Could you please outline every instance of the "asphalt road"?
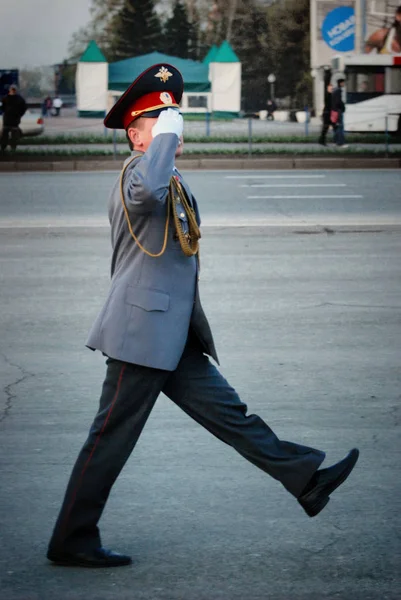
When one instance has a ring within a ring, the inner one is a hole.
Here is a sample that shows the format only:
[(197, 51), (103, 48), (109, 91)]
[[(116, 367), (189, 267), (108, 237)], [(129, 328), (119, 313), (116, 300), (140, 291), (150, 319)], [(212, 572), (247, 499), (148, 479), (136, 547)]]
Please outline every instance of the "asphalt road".
[(353, 474), (317, 519), (308, 519), (294, 500), (275, 482), (206, 432), (161, 396), (133, 455), (115, 486), (101, 522), (104, 544), (133, 555), (134, 565), (123, 569), (94, 571), (50, 566), (45, 559), (46, 546), (71, 467), (95, 412), (104, 372), (104, 358), (84, 348), (86, 334), (108, 290), (109, 234), (105, 215), (108, 191), (116, 173), (0, 174), (0, 440), (0, 600), (345, 600), (398, 600), (401, 596), (400, 371), (401, 307), (401, 173), (393, 171), (335, 172), (187, 172), (187, 176), (203, 212), (201, 293), (215, 336), (223, 372), (253, 412), (260, 413), (280, 437), (325, 449), (328, 464), (341, 458), (354, 444), (361, 449), (361, 458)]
[[(185, 143), (185, 148), (186, 152), (207, 152), (211, 150), (221, 150), (219, 151), (233, 150), (240, 151), (245, 153), (260, 150), (273, 150), (283, 152), (294, 153), (301, 152), (318, 153), (323, 155), (344, 152), (344, 148), (338, 148), (330, 139), (327, 146), (323, 146), (318, 143), (316, 134), (315, 143), (252, 143), (250, 147), (248, 143), (225, 143), (221, 142), (209, 143), (199, 143), (195, 142)], [(33, 151), (43, 151), (47, 152), (68, 151), (82, 152), (86, 151), (95, 152), (113, 151), (129, 153), (128, 147), (126, 143), (120, 143), (116, 144), (115, 149), (110, 139), (110, 144), (76, 144), (32, 145), (22, 145), (18, 148), (20, 152)], [(386, 151), (390, 154), (399, 154), (401, 150), (401, 144), (391, 144), (386, 147), (385, 139), (382, 143), (370, 144), (359, 143), (349, 145), (349, 153), (364, 151), (368, 150), (373, 153)]]

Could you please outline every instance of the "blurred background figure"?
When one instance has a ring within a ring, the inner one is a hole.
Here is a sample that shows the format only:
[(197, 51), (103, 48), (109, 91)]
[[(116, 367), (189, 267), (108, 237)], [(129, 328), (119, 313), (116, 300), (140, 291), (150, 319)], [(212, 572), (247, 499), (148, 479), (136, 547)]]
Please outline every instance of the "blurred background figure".
[[(337, 146), (342, 148), (346, 148), (348, 147), (345, 142), (344, 125), (344, 120), (345, 104), (343, 98), (343, 89), (345, 85), (345, 79), (337, 79), (337, 86), (332, 93), (332, 106), (331, 121), (335, 123), (334, 139)], [(333, 118), (333, 117), (333, 113), (336, 114), (335, 122)]]
[(270, 121), (274, 120), (274, 113), (277, 109), (277, 105), (274, 100), (270, 99), (267, 102), (267, 120), (271, 120)]
[(21, 135), (19, 125), (22, 117), (25, 113), (27, 108), (25, 100), (17, 92), (17, 88), (15, 85), (11, 85), (7, 95), (2, 99), (3, 127), (0, 143), (1, 151), (4, 152), (9, 144), (12, 151), (15, 151)]
[(331, 83), (327, 85), (325, 92), (324, 107), (322, 115), (322, 126), (321, 133), (319, 139), (319, 144), (325, 146), (327, 145), (326, 138), (330, 125), (333, 129), (334, 133), (336, 125), (331, 121), (332, 102), (332, 98), (333, 86)]
[(57, 94), (56, 96), (53, 100), (53, 104), (52, 104), (54, 112), (53, 114), (56, 116), (60, 116), (60, 114), (63, 103), (61, 99)]
[(44, 117), (51, 116), (52, 104), (52, 100), (50, 96), (49, 95), (43, 100), (42, 107), (42, 116)]

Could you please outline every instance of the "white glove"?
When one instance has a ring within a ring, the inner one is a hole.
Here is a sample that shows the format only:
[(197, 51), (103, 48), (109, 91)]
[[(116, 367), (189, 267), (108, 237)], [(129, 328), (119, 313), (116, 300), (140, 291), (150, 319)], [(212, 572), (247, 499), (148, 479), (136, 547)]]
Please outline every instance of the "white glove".
[(184, 124), (182, 115), (175, 109), (170, 108), (162, 111), (158, 117), (157, 121), (152, 129), (152, 136), (154, 137), (162, 133), (174, 133), (180, 138), (182, 137)]

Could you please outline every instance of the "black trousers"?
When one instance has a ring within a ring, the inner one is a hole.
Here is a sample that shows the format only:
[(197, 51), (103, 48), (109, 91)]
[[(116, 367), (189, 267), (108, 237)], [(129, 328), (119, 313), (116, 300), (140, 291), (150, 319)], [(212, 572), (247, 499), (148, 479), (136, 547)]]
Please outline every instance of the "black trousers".
[(336, 125), (330, 121), (330, 114), (324, 114), (323, 119), (321, 131), (319, 139), (319, 143), (324, 144), (326, 144), (326, 138), (329, 128), (332, 127), (334, 135), (336, 130)]
[(0, 143), (1, 150), (5, 150), (8, 145), (12, 148), (10, 149), (15, 150), (20, 139), (21, 135), (21, 131), (19, 127), (4, 126), (2, 133)]
[(107, 359), (107, 371), (100, 400), (99, 410), (92, 425), (87, 439), (78, 457), (70, 478), (62, 507), (48, 548), (54, 552), (91, 550), (101, 545), (98, 523), (113, 484), (134, 448), (159, 394), (163, 392), (190, 416), (221, 440), (232, 446), (238, 453), (280, 482), (293, 496), (298, 497), (324, 459), (325, 454), (321, 451), (293, 443), (279, 440), (266, 423), (257, 415), (247, 415), (247, 407), (240, 399), (237, 394), (204, 354), (196, 338), (190, 335), (179, 365), (174, 372), (152, 369), (111, 359)]

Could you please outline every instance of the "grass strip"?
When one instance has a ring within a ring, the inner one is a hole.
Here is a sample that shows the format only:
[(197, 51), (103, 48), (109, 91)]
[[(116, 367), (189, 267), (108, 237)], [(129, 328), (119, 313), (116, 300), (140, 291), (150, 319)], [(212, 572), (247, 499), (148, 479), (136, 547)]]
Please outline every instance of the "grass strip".
[[(111, 136), (87, 134), (73, 135), (64, 134), (51, 136), (47, 135), (32, 137), (27, 136), (21, 139), (20, 146), (27, 145), (57, 145), (64, 144), (68, 145), (83, 144), (102, 144), (112, 146), (113, 141)], [(185, 143), (248, 143), (249, 140), (247, 136), (236, 135), (202, 136), (187, 135), (185, 138)], [(252, 136), (252, 144), (263, 143), (293, 143), (316, 144), (317, 140), (316, 136)], [(386, 140), (384, 135), (363, 134), (359, 135), (347, 135), (347, 143), (354, 144), (378, 144), (385, 145)], [(401, 139), (391, 135), (388, 140), (389, 144), (401, 143)], [(116, 143), (126, 143), (126, 137), (118, 135), (116, 139)]]
[[(213, 148), (189, 150), (185, 151), (184, 156), (239, 156), (243, 157), (254, 156), (275, 156), (280, 155), (297, 156), (312, 155), (321, 157), (324, 156), (341, 156), (345, 155), (372, 156), (387, 156), (383, 148), (372, 147), (371, 149), (352, 147), (345, 149), (327, 148), (318, 152), (313, 148), (300, 148), (293, 151), (285, 148), (270, 148), (266, 149), (258, 148), (254, 148), (251, 155), (242, 149), (223, 149)], [(55, 157), (59, 156), (72, 157), (112, 157), (114, 154), (112, 149), (96, 150), (84, 149), (67, 149), (63, 150), (59, 149), (28, 149), (18, 148), (15, 154), (9, 154), (10, 159), (14, 156), (28, 156)], [(123, 151), (117, 150), (116, 156), (125, 157), (131, 155), (127, 147), (127, 151)], [(401, 156), (401, 150), (390, 150), (389, 155), (393, 157)]]

